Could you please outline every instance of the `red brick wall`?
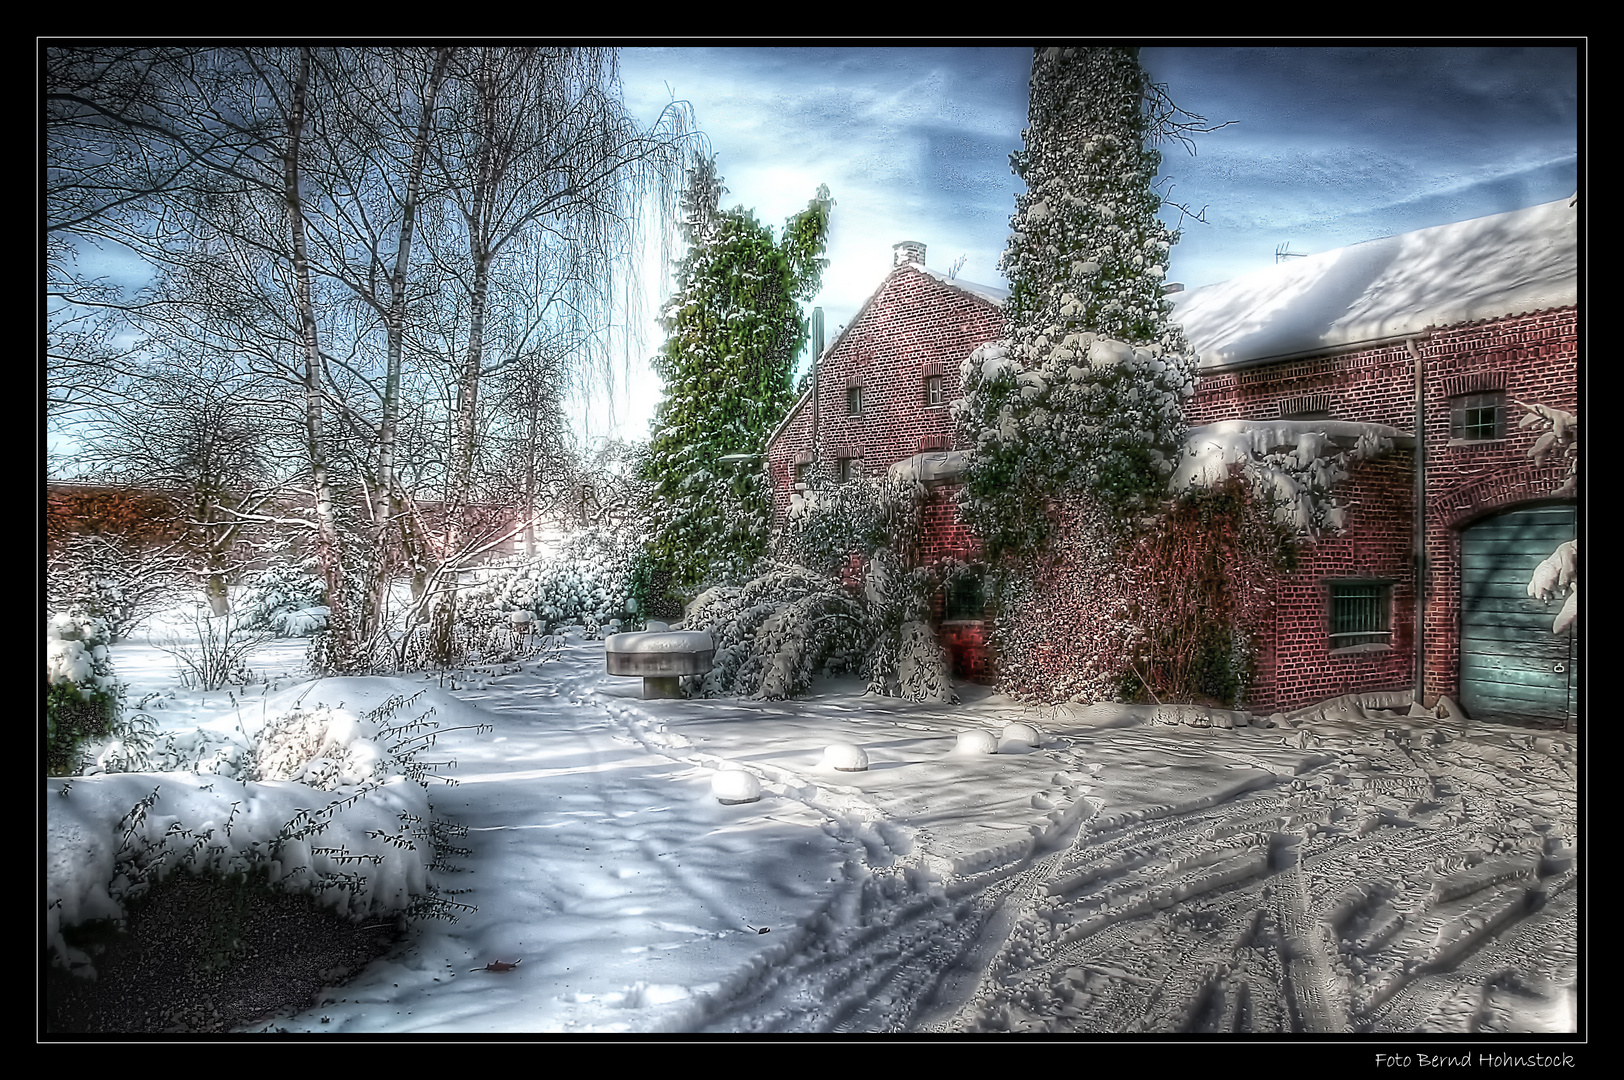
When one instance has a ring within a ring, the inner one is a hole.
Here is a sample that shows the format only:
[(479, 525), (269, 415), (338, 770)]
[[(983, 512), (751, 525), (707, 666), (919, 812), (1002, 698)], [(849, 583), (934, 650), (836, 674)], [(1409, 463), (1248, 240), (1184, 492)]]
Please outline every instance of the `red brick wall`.
[[(1565, 463), (1535, 467), (1527, 455), (1538, 433), (1516, 426), (1524, 412), (1516, 403), (1540, 403), (1577, 413), (1577, 311), (1570, 308), (1435, 330), (1417, 342), (1424, 369), (1428, 587), (1426, 610), (1426, 701), (1458, 693), (1460, 568), (1458, 530), (1480, 516), (1515, 504), (1548, 498), (1565, 476)], [(1350, 504), (1349, 535), (1301, 545), (1299, 569), (1275, 583), (1275, 631), (1261, 658), (1253, 707), (1291, 708), (1353, 689), (1409, 688), (1414, 682), (1413, 455), (1405, 453), (1363, 465), (1334, 494)], [(1332, 418), (1381, 423), (1414, 432), (1414, 364), (1403, 342), (1372, 349), (1272, 364), (1202, 379), (1186, 411), (1192, 426), (1230, 419), (1269, 419), (1278, 416), (1279, 399), (1328, 393)], [(1351, 576), (1392, 577), (1394, 636), (1390, 652), (1330, 656), (1325, 641), (1327, 579)], [(1503, 389), (1509, 406), (1504, 440), (1450, 446), (1451, 395)]]
[[(891, 465), (927, 449), (949, 449), (956, 446), (950, 404), (962, 394), (960, 365), (975, 348), (1000, 336), (1004, 320), (998, 306), (904, 265), (891, 273), (823, 360), (818, 375), (819, 431), (824, 467), (831, 476), (841, 456), (857, 456), (862, 476), (882, 476)], [(918, 558), (927, 565), (944, 559), (971, 562), (979, 552), (978, 544), (958, 516), (954, 500), (959, 484), (933, 483), (923, 510), (924, 542)], [(767, 463), (773, 485), (774, 528), (779, 536), (790, 506), (796, 462), (808, 459), (812, 449), (813, 405), (807, 398), (767, 448)], [(939, 625), (942, 642), (950, 654), (956, 677), (989, 682), (993, 671), (987, 644), (988, 627), (977, 621), (956, 621)], [(862, 386), (864, 408), (859, 416), (847, 415), (847, 387), (855, 383)], [(942, 377), (941, 404), (931, 407), (926, 398), (926, 377)], [(941, 618), (940, 597), (934, 614)]]
[[(888, 467), (927, 448), (944, 449), (955, 445), (950, 403), (961, 395), (960, 366), (969, 353), (1002, 333), (1002, 313), (996, 305), (906, 266), (893, 271), (821, 363), (819, 373), (820, 437), (825, 467), (832, 471), (839, 456), (856, 455), (863, 475), (883, 475)], [(774, 526), (780, 530), (788, 511), (797, 457), (812, 452), (813, 402), (803, 400), (783, 430), (768, 444), (767, 459), (774, 490)], [(943, 377), (942, 404), (932, 407), (925, 402), (926, 372)], [(857, 417), (847, 415), (847, 387), (854, 381), (863, 387), (863, 413)]]

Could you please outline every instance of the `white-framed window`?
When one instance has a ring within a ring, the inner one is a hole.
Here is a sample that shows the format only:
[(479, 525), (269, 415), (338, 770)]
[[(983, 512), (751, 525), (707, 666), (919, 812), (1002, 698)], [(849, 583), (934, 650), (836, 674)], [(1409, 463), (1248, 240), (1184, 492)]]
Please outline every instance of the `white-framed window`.
[(944, 402), (943, 376), (939, 375), (930, 375), (925, 377), (925, 399), (928, 406), (941, 406)]

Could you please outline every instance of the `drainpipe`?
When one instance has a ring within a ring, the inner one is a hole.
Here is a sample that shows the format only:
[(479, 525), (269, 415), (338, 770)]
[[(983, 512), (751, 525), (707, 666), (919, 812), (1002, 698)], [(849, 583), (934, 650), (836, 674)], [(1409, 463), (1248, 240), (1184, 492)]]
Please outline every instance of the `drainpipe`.
[(1413, 361), (1415, 375), (1414, 394), (1414, 423), (1415, 445), (1414, 455), (1413, 544), (1415, 612), (1415, 671), (1413, 696), (1416, 704), (1425, 706), (1426, 651), (1425, 644), (1425, 611), (1429, 571), (1426, 546), (1427, 529), (1426, 508), (1426, 459), (1424, 397), (1424, 365), (1414, 337), (1405, 337), (1404, 343)]
[(821, 307), (814, 307), (811, 322), (812, 344), (812, 380), (813, 414), (812, 446), (813, 462), (811, 471), (812, 479), (815, 485), (821, 465), (820, 438), (820, 394), (818, 372), (821, 365), (821, 357), (824, 347), (824, 315)]

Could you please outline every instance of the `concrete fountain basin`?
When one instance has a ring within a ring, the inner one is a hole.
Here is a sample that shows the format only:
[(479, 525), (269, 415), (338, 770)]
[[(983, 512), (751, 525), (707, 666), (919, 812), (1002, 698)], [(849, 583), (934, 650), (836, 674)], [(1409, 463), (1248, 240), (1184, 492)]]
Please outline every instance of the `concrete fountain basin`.
[(615, 634), (605, 639), (605, 654), (608, 674), (643, 678), (643, 698), (681, 698), (680, 677), (703, 674), (711, 670), (714, 657), (714, 643), (708, 631), (653, 630), (644, 632)]

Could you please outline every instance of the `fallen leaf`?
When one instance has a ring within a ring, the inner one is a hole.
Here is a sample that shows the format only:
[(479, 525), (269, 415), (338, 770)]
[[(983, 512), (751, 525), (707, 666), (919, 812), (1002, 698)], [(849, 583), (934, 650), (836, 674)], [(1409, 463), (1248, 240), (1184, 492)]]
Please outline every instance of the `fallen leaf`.
[(522, 962), (522, 958), (509, 963), (501, 961), (493, 961), (483, 968), (470, 969), (471, 972), (485, 971), (490, 972), (503, 972), (511, 970), (516, 967)]

